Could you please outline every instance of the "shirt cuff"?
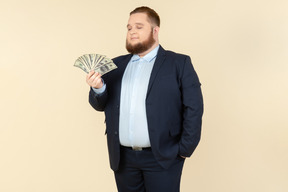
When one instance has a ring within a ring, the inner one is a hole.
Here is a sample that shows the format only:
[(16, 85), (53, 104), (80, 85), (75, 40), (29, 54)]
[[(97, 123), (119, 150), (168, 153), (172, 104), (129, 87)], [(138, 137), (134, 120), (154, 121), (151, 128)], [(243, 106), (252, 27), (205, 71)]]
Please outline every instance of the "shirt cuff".
[(92, 87), (93, 91), (98, 95), (102, 94), (102, 92), (103, 94), (106, 89), (106, 84), (104, 83), (102, 87), (98, 89)]

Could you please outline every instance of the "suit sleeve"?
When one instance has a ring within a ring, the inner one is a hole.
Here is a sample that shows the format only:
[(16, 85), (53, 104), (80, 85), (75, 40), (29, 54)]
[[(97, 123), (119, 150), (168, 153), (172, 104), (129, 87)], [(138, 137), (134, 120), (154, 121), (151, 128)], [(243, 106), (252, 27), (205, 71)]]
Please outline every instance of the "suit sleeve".
[(179, 155), (187, 157), (190, 157), (196, 148), (200, 140), (201, 134), (202, 119), (203, 111), (203, 99), (202, 95), (201, 86), (197, 75), (192, 65), (190, 57), (186, 56), (185, 63), (181, 71), (181, 88), (182, 94), (183, 112), (182, 133), (181, 138), (179, 144)]
[(105, 91), (103, 93), (99, 94), (95, 93), (95, 91), (91, 88), (90, 87), (89, 98), (89, 102), (90, 104), (95, 110), (100, 111), (104, 111), (106, 104), (108, 95), (107, 94), (107, 89), (105, 89)]

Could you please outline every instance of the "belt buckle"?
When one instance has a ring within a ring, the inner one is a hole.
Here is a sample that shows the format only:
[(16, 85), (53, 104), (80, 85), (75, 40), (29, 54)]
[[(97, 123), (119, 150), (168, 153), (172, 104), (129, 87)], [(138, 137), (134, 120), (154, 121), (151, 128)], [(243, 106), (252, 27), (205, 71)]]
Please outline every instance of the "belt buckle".
[(133, 145), (132, 150), (137, 151), (142, 151), (142, 147), (138, 147), (134, 146)]

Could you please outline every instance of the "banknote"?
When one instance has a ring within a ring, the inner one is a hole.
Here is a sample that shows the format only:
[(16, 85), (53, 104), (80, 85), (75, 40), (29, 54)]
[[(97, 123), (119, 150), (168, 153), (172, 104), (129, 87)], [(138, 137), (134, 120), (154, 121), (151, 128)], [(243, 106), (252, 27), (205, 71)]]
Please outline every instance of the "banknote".
[(107, 63), (101, 66), (97, 67), (93, 70), (95, 70), (95, 72), (99, 72), (102, 76), (103, 75), (117, 68), (117, 66), (112, 62), (108, 63)]
[(103, 75), (117, 68), (117, 67), (112, 60), (108, 58), (104, 55), (98, 54), (85, 54), (79, 57), (78, 57), (74, 64), (74, 66), (79, 68), (83, 70), (85, 73), (89, 73), (92, 70), (96, 71), (94, 72), (98, 72), (102, 75)]

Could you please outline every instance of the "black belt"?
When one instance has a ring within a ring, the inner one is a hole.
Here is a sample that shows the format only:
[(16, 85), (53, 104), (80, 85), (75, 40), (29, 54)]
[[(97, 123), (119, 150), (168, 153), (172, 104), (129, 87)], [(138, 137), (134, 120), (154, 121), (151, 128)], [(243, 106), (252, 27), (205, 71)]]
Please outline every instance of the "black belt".
[(149, 150), (151, 150), (151, 147), (140, 147), (132, 146), (134, 147), (121, 146), (121, 148), (126, 149), (132, 150), (135, 151)]

